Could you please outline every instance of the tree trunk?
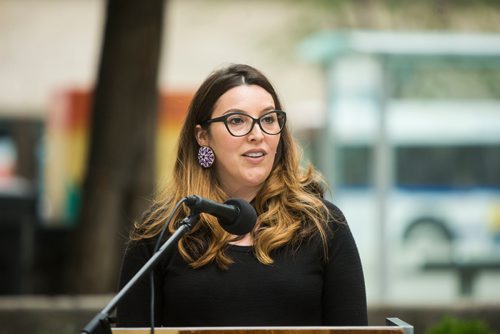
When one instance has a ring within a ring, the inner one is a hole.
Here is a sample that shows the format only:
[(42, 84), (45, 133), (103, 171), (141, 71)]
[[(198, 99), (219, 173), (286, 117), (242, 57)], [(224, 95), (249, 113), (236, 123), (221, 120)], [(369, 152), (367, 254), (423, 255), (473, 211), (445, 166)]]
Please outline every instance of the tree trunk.
[(121, 258), (131, 222), (139, 217), (145, 209), (154, 189), (154, 162), (158, 93), (157, 85), (164, 7), (164, 0), (108, 0), (105, 30), (100, 63), (92, 110), (90, 141), (79, 222), (75, 235), (73, 265), (69, 264), (69, 291), (75, 293), (97, 293), (110, 292), (116, 289)]

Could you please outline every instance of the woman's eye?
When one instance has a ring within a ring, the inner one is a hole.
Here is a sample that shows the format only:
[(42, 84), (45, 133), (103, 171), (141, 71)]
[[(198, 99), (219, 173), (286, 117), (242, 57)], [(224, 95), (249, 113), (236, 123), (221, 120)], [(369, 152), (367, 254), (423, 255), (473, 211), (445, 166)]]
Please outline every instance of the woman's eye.
[(264, 117), (263, 117), (261, 121), (262, 122), (268, 124), (273, 124), (271, 123), (275, 122), (275, 117), (271, 116), (273, 115), (269, 115)]
[(228, 123), (232, 125), (240, 125), (244, 123), (246, 121), (242, 118), (244, 117), (237, 116), (233, 116), (229, 118), (228, 119)]

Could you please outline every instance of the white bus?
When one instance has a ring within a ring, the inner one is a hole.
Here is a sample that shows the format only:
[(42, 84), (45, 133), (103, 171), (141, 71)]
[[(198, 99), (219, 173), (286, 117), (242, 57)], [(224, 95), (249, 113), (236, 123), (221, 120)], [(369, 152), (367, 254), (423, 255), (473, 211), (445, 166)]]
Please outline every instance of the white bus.
[[(390, 150), (390, 186), (386, 202), (387, 211), (386, 238), (390, 263), (403, 263), (414, 266), (428, 259), (484, 257), (500, 250), (500, 103), (496, 101), (462, 100), (423, 101), (407, 100), (391, 100), (387, 106), (387, 137)], [(336, 108), (336, 113), (331, 125), (331, 147), (336, 151), (331, 178), (333, 200), (344, 212), (348, 219), (365, 262), (376, 263), (377, 221), (377, 204), (374, 177), (374, 156), (377, 131), (377, 111), (371, 104), (356, 100), (343, 100)]]
[[(326, 89), (326, 117), (320, 127), (321, 138), (313, 148), (313, 159), (332, 186), (332, 199), (345, 213), (358, 244), (367, 277), (368, 292), (376, 290), (378, 297), (409, 296), (406, 290), (414, 290), (412, 298), (439, 299), (449, 286), (437, 282), (449, 282), (453, 275), (450, 271), (446, 280), (426, 280), (432, 277), (418, 269), (429, 258), (445, 262), (452, 259), (478, 264), (485, 259), (493, 259), (495, 271), (500, 267), (500, 83), (500, 35), (494, 34), (435, 32), (347, 31), (332, 30), (314, 34), (302, 42), (299, 50), (304, 58), (321, 65), (325, 75)], [(479, 284), (482, 296), (499, 299), (498, 276), (488, 274), (488, 279), (496, 278), (495, 284)], [(402, 271), (401, 263), (411, 269), (408, 276), (399, 280), (401, 289), (388, 287)]]

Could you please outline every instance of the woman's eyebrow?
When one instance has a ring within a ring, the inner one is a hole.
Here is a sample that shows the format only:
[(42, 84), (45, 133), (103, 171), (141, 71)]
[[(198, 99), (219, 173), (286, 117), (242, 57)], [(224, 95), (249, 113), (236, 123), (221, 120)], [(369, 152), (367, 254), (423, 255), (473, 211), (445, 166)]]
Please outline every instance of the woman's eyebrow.
[(270, 106), (262, 110), (262, 112), (267, 112), (275, 110), (277, 108), (274, 106)]
[[(238, 113), (249, 114), (247, 111), (235, 108), (233, 108), (226, 111), (225, 111), (223, 115), (230, 113)], [(261, 115), (265, 113), (276, 109), (275, 108), (274, 106), (270, 106), (261, 110), (260, 115)]]
[(226, 111), (223, 114), (223, 115), (231, 113), (238, 113), (249, 114), (245, 111), (240, 109), (230, 109)]

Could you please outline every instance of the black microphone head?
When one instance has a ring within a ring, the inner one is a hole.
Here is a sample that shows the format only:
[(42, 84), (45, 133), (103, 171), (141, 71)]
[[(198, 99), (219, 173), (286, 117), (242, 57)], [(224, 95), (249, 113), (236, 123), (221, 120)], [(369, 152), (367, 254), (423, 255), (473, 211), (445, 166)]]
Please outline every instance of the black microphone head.
[(257, 218), (257, 214), (254, 208), (245, 200), (237, 198), (233, 198), (235, 199), (230, 199), (224, 202), (224, 204), (229, 205), (235, 206), (239, 209), (239, 213), (233, 221), (229, 221), (221, 219), (219, 219), (219, 222), (224, 229), (228, 232), (234, 235), (243, 235), (248, 233), (252, 231), (256, 223)]

